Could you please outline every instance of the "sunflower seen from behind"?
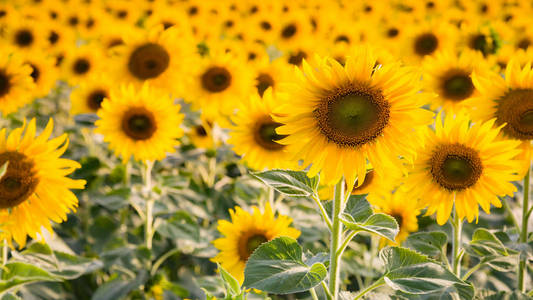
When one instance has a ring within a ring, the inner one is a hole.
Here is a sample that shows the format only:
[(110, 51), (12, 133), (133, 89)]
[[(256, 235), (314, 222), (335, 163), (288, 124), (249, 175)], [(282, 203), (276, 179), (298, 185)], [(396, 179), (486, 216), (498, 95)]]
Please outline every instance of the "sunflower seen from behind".
[(152, 161), (164, 159), (167, 154), (175, 151), (174, 147), (179, 144), (178, 139), (184, 134), (180, 126), (184, 116), (180, 112), (180, 105), (175, 104), (168, 94), (145, 84), (138, 90), (131, 83), (111, 91), (109, 98), (104, 100), (98, 113), (100, 119), (95, 122), (96, 127), (95, 132), (104, 135), (104, 142), (108, 142), (111, 149), (126, 162), (133, 156), (136, 161)]
[(49, 140), (53, 130), (53, 122), (51, 118), (41, 134), (36, 136), (37, 127), (34, 119), (19, 128), (12, 130), (8, 136), (5, 128), (0, 131), (0, 165), (8, 164), (5, 174), (0, 178), (0, 238), (6, 240), (13, 247), (13, 239), (20, 248), (24, 247), (28, 236), (36, 239), (43, 229), (52, 232), (51, 221), (58, 223), (65, 221), (69, 212), (74, 212), (78, 204), (77, 197), (69, 190), (74, 189), (83, 189), (85, 185), (85, 180), (76, 180), (66, 177), (76, 169), (81, 167), (77, 162), (59, 157), (66, 151), (68, 144), (68, 139), (66, 134)]
[(441, 113), (437, 117), (434, 131), (427, 128), (427, 136), (423, 148), (418, 151), (418, 155), (413, 168), (406, 181), (406, 187), (409, 193), (414, 199), (419, 199), (421, 207), (427, 207), (427, 216), (436, 213), (437, 224), (444, 225), (449, 218), (454, 206), (459, 220), (466, 218), (469, 223), (478, 218), (480, 206), (486, 213), (490, 213), (490, 206), (502, 207), (498, 197), (507, 195), (512, 196), (516, 189), (512, 182), (521, 178), (517, 173), (523, 162), (517, 158), (521, 151), (519, 147), (520, 141), (505, 139), (499, 135), (503, 127), (494, 127), (496, 120), (492, 119), (486, 122), (472, 123), (464, 110), (456, 115), (448, 114), (443, 118)]
[(231, 222), (226, 220), (219, 220), (217, 229), (224, 236), (212, 242), (220, 252), (210, 260), (214, 262), (220, 263), (222, 267), (231, 274), (242, 284), (244, 280), (244, 271), (245, 265), (249, 257), (262, 243), (270, 241), (281, 236), (287, 236), (295, 239), (300, 236), (300, 231), (289, 226), (293, 222), (290, 217), (282, 215), (275, 217), (269, 204), (268, 203), (262, 213), (256, 206), (252, 208), (253, 212), (250, 213), (239, 207), (229, 210), (231, 218)]
[(317, 57), (311, 66), (306, 61), (296, 75), (296, 82), (287, 86), (287, 94), (274, 113), (274, 120), (285, 125), (277, 128), (278, 135), (289, 135), (278, 142), (286, 146), (296, 159), (303, 159), (303, 167), (311, 166), (308, 172), (308, 177), (313, 177), (320, 172), (325, 184), (334, 185), (344, 176), (350, 189), (356, 180), (364, 182), (367, 169), (367, 159), (376, 170), (383, 170), (386, 166), (393, 165), (400, 167), (399, 154), (408, 157), (414, 154), (411, 148), (416, 142), (414, 133), (418, 126), (423, 126), (430, 123), (433, 113), (420, 107), (423, 105), (423, 94), (419, 93), (420, 89), (419, 73), (395, 63), (374, 68), (377, 60), (368, 47), (357, 48), (347, 60), (344, 67), (333, 59)]
[(248, 101), (244, 101), (241, 105), (238, 111), (231, 119), (235, 125), (231, 128), (230, 137), (227, 143), (233, 145), (234, 152), (241, 156), (248, 166), (256, 170), (271, 169), (283, 169), (294, 168), (295, 164), (290, 155), (286, 150), (286, 146), (277, 142), (285, 137), (276, 133), (276, 129), (283, 124), (281, 124), (273, 120), (271, 116), (272, 110), (277, 104), (270, 88), (265, 91), (262, 98), (255, 94), (252, 94)]
[(18, 110), (21, 107), (29, 103), (33, 100), (32, 93), (35, 87), (35, 84), (32, 77), (31, 78), (32, 68), (28, 65), (23, 63), (22, 58), (18, 55), (0, 50), (0, 111), (3, 117)]

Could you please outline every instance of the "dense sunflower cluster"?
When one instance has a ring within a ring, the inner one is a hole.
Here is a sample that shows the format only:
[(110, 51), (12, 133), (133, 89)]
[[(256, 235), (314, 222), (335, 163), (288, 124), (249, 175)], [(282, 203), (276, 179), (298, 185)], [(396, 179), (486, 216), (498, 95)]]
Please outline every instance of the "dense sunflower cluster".
[[(477, 220), (480, 207), (489, 214), (491, 205), (502, 206), (499, 197), (515, 193), (513, 182), (522, 178), (529, 169), (533, 123), (533, 30), (530, 25), (533, 4), (529, 1), (491, 0), (284, 1), (108, 0), (17, 0), (0, 2), (0, 112), (3, 119), (39, 98), (46, 102), (49, 93), (65, 82), (70, 88), (70, 115), (97, 114), (95, 131), (124, 162), (160, 160), (176, 150), (176, 146), (185, 141), (206, 149), (215, 149), (225, 142), (254, 170), (278, 168), (306, 170), (311, 178), (320, 174), (321, 188), (326, 191), (343, 179), (353, 194), (365, 194), (378, 210), (396, 216), (402, 230), (398, 241), (417, 229), (416, 218), (425, 208), (442, 225), (448, 220), (454, 207), (460, 219)], [(78, 164), (58, 158), (64, 151), (65, 136), (48, 141), (51, 125), (36, 139), (34, 121), (8, 135), (0, 131), (0, 166), (9, 161), (6, 175), (0, 180), (0, 219), (13, 229), (6, 230), (20, 245), (46, 225), (46, 220), (61, 221), (78, 203), (67, 189), (84, 187), (82, 183), (65, 178)], [(275, 217), (269, 206), (262, 214), (256, 207), (251, 215), (238, 207), (231, 212), (232, 222), (221, 221), (219, 229), (225, 237), (214, 242), (222, 252), (213, 260), (221, 262), (242, 281), (244, 262), (258, 245), (279, 235), (299, 236), (287, 216)], [(38, 212), (39, 218), (30, 226), (16, 227), (29, 212)], [(60, 199), (57, 209), (34, 200)], [(193, 117), (185, 119), (180, 109), (184, 103)]]

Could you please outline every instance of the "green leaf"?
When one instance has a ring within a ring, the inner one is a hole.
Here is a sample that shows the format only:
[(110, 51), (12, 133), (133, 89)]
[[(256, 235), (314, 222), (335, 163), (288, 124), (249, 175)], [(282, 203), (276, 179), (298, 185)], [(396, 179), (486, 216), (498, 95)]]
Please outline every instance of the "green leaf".
[(478, 228), (474, 233), (471, 242), (464, 248), (469, 254), (474, 256), (483, 258), (489, 256), (505, 256), (509, 255), (508, 251), (502, 242), (491, 232), (484, 228)]
[(124, 207), (128, 205), (128, 199), (131, 193), (130, 188), (119, 188), (121, 189), (116, 189), (110, 192), (103, 196), (97, 197), (91, 197), (92, 202), (96, 203), (110, 210), (114, 211)]
[(237, 295), (241, 294), (241, 288), (239, 282), (229, 273), (224, 269), (221, 265), (217, 264), (221, 277), (224, 282), (226, 286), (226, 290), (228, 291), (229, 296), (237, 296)]
[(438, 231), (432, 232), (420, 232), (409, 235), (406, 240), (405, 243), (406, 246), (415, 250), (423, 254), (430, 256), (437, 256), (442, 254), (443, 248), (447, 242), (447, 237), (445, 233)]
[(399, 231), (399, 227), (395, 219), (388, 215), (380, 213), (372, 215), (365, 221), (361, 223), (355, 221), (353, 217), (349, 214), (343, 213), (341, 216), (341, 222), (343, 222), (347, 228), (356, 231), (363, 231), (375, 234), (390, 240), (394, 241), (396, 236)]
[(7, 293), (3, 295), (0, 299), (3, 300), (21, 300), (23, 299), (14, 294), (10, 293)]
[(322, 282), (327, 275), (327, 270), (323, 263), (316, 262), (311, 265), (307, 265), (303, 261), (302, 249), (295, 239), (288, 237), (279, 237), (269, 242), (264, 243), (255, 250), (248, 260), (245, 269), (245, 275), (244, 286), (251, 288), (255, 288), (269, 293), (278, 294), (285, 294), (306, 291)]
[(280, 170), (271, 170), (262, 172), (254, 173), (252, 175), (259, 179), (269, 186), (273, 188), (280, 193), (288, 196), (297, 197), (307, 197), (315, 193), (318, 186), (319, 180), (318, 176), (311, 178), (308, 177), (305, 172), (300, 171)]
[(499, 292), (488, 290), (483, 290), (479, 291), (474, 299), (477, 300), (529, 300), (532, 298), (522, 293), (518, 291), (508, 292), (510, 291), (499, 291)]
[(49, 281), (61, 281), (61, 278), (58, 277), (43, 269), (38, 267), (31, 264), (20, 262), (11, 262), (6, 264), (3, 268), (1, 276), (0, 285), (0, 293), (3, 293), (13, 288), (21, 286), (27, 284), (36, 282)]
[(369, 203), (366, 199), (366, 195), (351, 195), (348, 200), (345, 208), (344, 213), (350, 214), (355, 222), (363, 222), (369, 218), (373, 213), (373, 212)]
[(410, 249), (397, 247), (387, 247), (380, 252), (380, 259), (385, 263), (386, 272), (383, 278), (386, 284), (393, 289), (410, 294), (425, 294), (443, 292), (457, 292), (461, 299), (472, 299), (474, 295), (474, 291), (473, 286), (461, 280), (440, 264), (424, 255), (418, 253)]
[(130, 292), (138, 288), (147, 281), (148, 277), (145, 271), (137, 275), (134, 279), (130, 280), (123, 280), (118, 278), (114, 278), (100, 286), (98, 288), (92, 296), (91, 299), (94, 300), (113, 300), (122, 299), (126, 297)]
[(200, 231), (198, 226), (195, 221), (190, 222), (186, 217), (184, 217), (180, 214), (176, 214), (175, 216), (167, 220), (162, 220), (161, 224), (157, 227), (156, 231), (163, 236), (172, 239), (181, 239), (195, 241), (200, 241)]

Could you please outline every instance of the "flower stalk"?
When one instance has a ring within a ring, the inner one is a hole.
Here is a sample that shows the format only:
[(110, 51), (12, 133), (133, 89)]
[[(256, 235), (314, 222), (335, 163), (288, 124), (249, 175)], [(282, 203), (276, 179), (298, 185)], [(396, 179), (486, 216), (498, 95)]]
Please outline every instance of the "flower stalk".
[(344, 179), (341, 179), (336, 185), (334, 191), (334, 196), (332, 212), (332, 227), (331, 234), (330, 257), (329, 280), (329, 289), (333, 300), (338, 300), (339, 281), (339, 277), (341, 265), (341, 256), (336, 254), (339, 249), (341, 241), (342, 224), (340, 221), (340, 214), (342, 213), (344, 193)]
[[(524, 179), (523, 187), (522, 220), (519, 241), (521, 243), (527, 243), (528, 223), (529, 215), (528, 211), (529, 201), (529, 196), (530, 174), (530, 168), (528, 168), (527, 173)], [(526, 262), (527, 258), (519, 258), (518, 277), (518, 288), (521, 292), (525, 293), (526, 270)]]

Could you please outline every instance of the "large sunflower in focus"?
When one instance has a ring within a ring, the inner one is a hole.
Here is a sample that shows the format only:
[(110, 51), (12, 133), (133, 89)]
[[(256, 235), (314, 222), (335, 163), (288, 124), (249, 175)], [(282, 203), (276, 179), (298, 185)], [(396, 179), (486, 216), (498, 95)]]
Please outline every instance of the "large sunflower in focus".
[(223, 268), (232, 274), (241, 284), (244, 280), (244, 271), (245, 265), (249, 257), (253, 252), (257, 248), (263, 243), (281, 236), (286, 236), (294, 238), (298, 238), (300, 234), (299, 230), (290, 227), (292, 220), (291, 218), (280, 214), (276, 219), (268, 203), (263, 213), (257, 207), (253, 207), (253, 213), (251, 214), (238, 207), (233, 210), (230, 209), (231, 222), (224, 220), (218, 221), (218, 231), (225, 236), (213, 241), (214, 246), (221, 251), (211, 260), (221, 264)]
[(24, 247), (28, 235), (34, 239), (41, 233), (43, 228), (52, 233), (51, 221), (61, 223), (67, 219), (67, 213), (75, 211), (78, 204), (77, 198), (69, 189), (84, 189), (85, 180), (75, 180), (65, 177), (81, 166), (77, 162), (59, 157), (66, 151), (68, 143), (66, 134), (48, 141), (54, 127), (51, 119), (42, 133), (36, 137), (36, 123), (34, 119), (20, 127), (14, 130), (6, 137), (6, 129), (0, 130), (0, 166), (8, 163), (6, 172), (0, 179), (0, 238), (7, 241), (13, 247), (12, 240), (16, 242), (20, 248)]
[(287, 146), (297, 159), (302, 159), (305, 166), (312, 165), (308, 172), (309, 177), (314, 177), (319, 171), (325, 184), (336, 184), (344, 175), (350, 189), (357, 178), (360, 183), (365, 182), (367, 159), (376, 170), (383, 170), (388, 164), (394, 164), (401, 168), (399, 156), (410, 157), (413, 153), (411, 148), (416, 142), (414, 133), (417, 127), (430, 124), (433, 113), (420, 107), (423, 103), (420, 87), (419, 74), (397, 64), (381, 65), (375, 69), (376, 58), (368, 48), (358, 48), (352, 56), (347, 58), (344, 68), (335, 59), (315, 57), (316, 62), (310, 65), (306, 62), (296, 76), (298, 81), (288, 86), (287, 98), (275, 112), (275, 120), (285, 125), (278, 128), (276, 133), (289, 136), (278, 142)]
[(295, 166), (295, 162), (291, 161), (291, 156), (286, 151), (285, 146), (276, 142), (285, 137), (276, 133), (276, 128), (282, 125), (272, 119), (271, 113), (276, 104), (272, 94), (272, 89), (267, 89), (262, 98), (255, 94), (250, 97), (249, 101), (243, 102), (238, 112), (234, 115), (232, 119), (235, 125), (232, 129), (228, 143), (232, 145), (235, 152), (243, 157), (243, 158), (250, 167), (257, 170), (278, 168), (281, 169), (287, 169)]
[(494, 128), (495, 119), (482, 123), (475, 123), (470, 127), (470, 120), (464, 111), (457, 115), (447, 114), (443, 123), (441, 114), (438, 115), (435, 126), (435, 131), (428, 129), (427, 139), (423, 148), (419, 152), (412, 171), (407, 178), (406, 187), (414, 198), (419, 199), (422, 207), (428, 206), (427, 214), (437, 213), (437, 223), (443, 225), (448, 219), (454, 206), (460, 220), (466, 218), (470, 223), (479, 216), (479, 205), (486, 213), (490, 213), (490, 204), (500, 208), (501, 203), (498, 197), (507, 195), (512, 196), (517, 189), (511, 182), (521, 178), (516, 174), (523, 162), (517, 158), (521, 151), (519, 147), (520, 141), (503, 139), (498, 136), (502, 127)]
[(439, 52), (433, 56), (427, 57), (424, 61), (423, 65), (425, 70), (424, 77), (424, 82), (426, 82), (427, 90), (438, 95), (436, 98), (432, 99), (431, 108), (435, 110), (442, 107), (445, 110), (452, 110), (457, 111), (464, 107), (469, 107), (469, 100), (479, 95), (479, 93), (472, 83), (471, 75), (474, 70), (479, 74), (483, 74), (489, 71), (489, 67), (484, 60), (481, 54), (477, 52), (464, 50), (460, 55), (456, 55), (453, 51)]
[(29, 65), (24, 65), (22, 60), (19, 56), (2, 51), (0, 51), (0, 111), (4, 117), (8, 114), (16, 111), (21, 107), (27, 104), (33, 100), (32, 95), (32, 90), (35, 86), (31, 77), (32, 69)]
[(165, 158), (167, 152), (175, 152), (174, 146), (179, 144), (177, 139), (184, 134), (180, 126), (183, 116), (179, 113), (180, 107), (170, 98), (168, 94), (144, 84), (140, 90), (130, 84), (110, 93), (110, 97), (103, 102), (98, 113), (100, 120), (96, 121), (96, 132), (104, 135), (104, 141), (109, 143), (109, 147), (126, 162), (133, 154), (134, 160), (149, 161), (160, 160)]

